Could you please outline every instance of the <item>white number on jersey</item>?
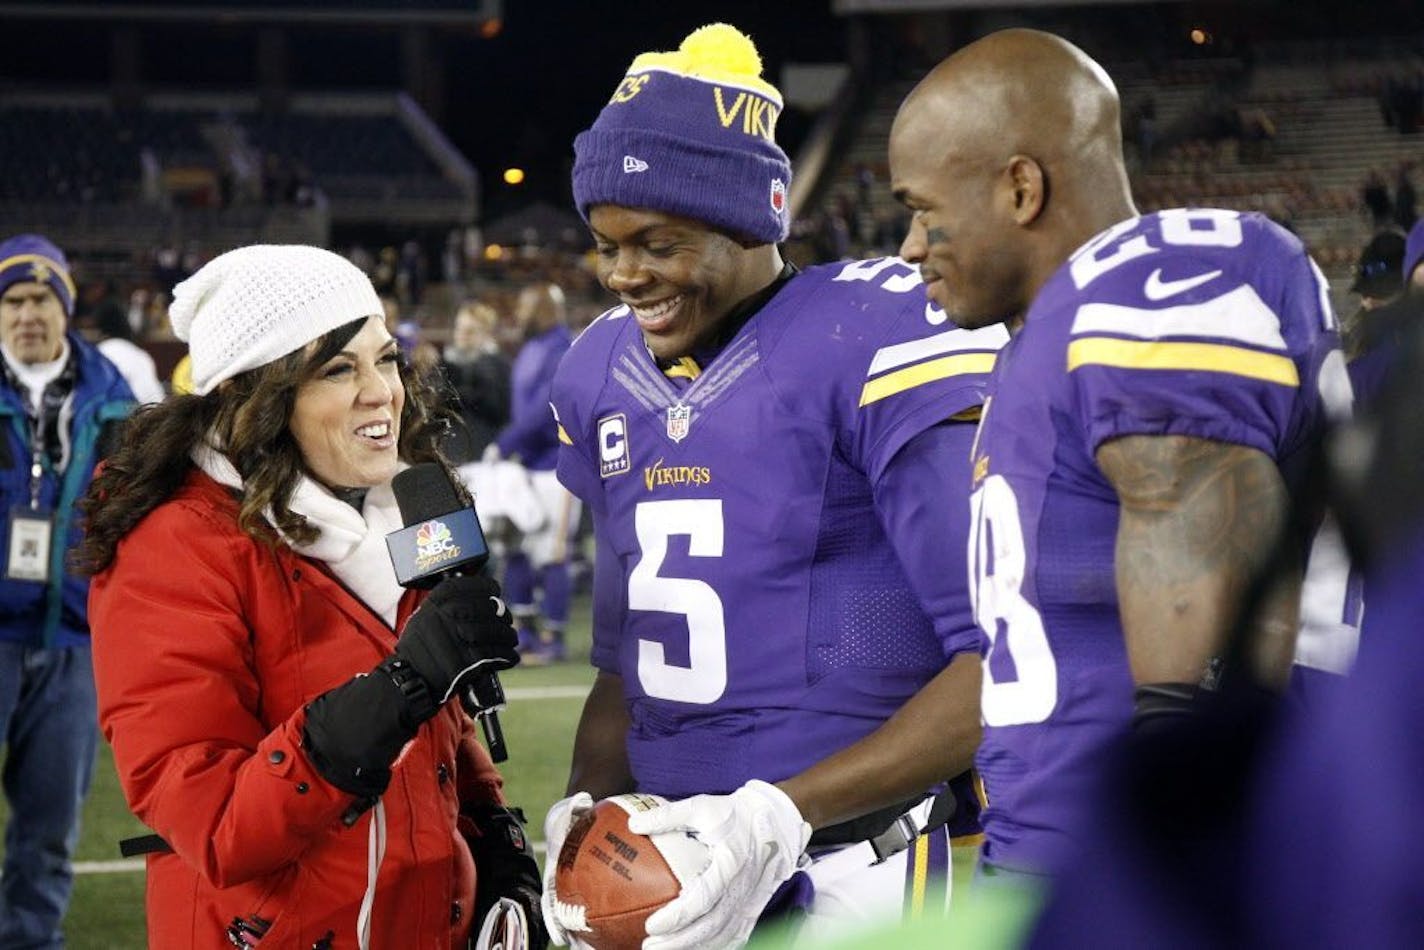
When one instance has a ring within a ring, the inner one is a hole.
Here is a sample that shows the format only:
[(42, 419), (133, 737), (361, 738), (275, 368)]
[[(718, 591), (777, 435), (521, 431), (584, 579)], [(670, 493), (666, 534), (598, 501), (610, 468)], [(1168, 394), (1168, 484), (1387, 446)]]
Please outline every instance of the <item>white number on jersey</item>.
[[(1160, 235), (1165, 244), (1179, 246), (1236, 247), (1242, 242), (1243, 237), (1239, 212), (1219, 209), (1170, 209), (1159, 213)], [(1115, 225), (1079, 250), (1070, 261), (1070, 273), (1079, 291), (1102, 275), (1134, 259), (1157, 252), (1161, 249), (1151, 244), (1146, 235), (1137, 235), (1119, 244), (1113, 245), (1123, 234), (1137, 227), (1141, 219), (1133, 218)]]
[[(1039, 613), (1021, 594), (1026, 567), (1026, 554), (1016, 496), (1003, 476), (991, 475), (971, 495), (971, 531), (969, 543), (970, 584), (976, 619), (990, 642), (985, 656), (981, 698), (983, 721), (990, 726), (1007, 726), (1043, 722), (1052, 712), (1057, 702), (1057, 667)], [(996, 651), (1004, 651), (1012, 661), (1017, 679), (995, 682), (991, 671)]]
[[(876, 259), (852, 261), (844, 265), (832, 280), (841, 282), (860, 281), (876, 281), (881, 289), (892, 293), (901, 294), (921, 289), (923, 283), (917, 268), (900, 257), (886, 257)], [(947, 314), (934, 303), (927, 301), (925, 305), (924, 318), (931, 325), (938, 326), (947, 321)]]
[(667, 663), (662, 643), (640, 639), (637, 674), (644, 692), (651, 697), (700, 704), (713, 703), (723, 695), (727, 682), (726, 632), (723, 606), (714, 588), (700, 580), (659, 576), (658, 572), (666, 556), (669, 536), (687, 535), (691, 557), (722, 557), (724, 541), (724, 527), (721, 499), (693, 499), (644, 502), (637, 505), (634, 524), (642, 556), (628, 577), (628, 608), (685, 615), (688, 627), (690, 663), (687, 667)]

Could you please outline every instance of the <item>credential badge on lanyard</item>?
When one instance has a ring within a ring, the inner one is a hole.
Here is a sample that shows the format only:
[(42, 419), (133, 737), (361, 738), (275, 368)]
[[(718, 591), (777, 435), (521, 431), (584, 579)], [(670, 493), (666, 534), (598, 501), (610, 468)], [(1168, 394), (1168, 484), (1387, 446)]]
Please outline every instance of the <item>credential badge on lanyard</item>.
[(51, 512), (41, 506), (39, 499), (42, 473), (42, 434), (34, 431), (29, 503), (16, 505), (10, 509), (8, 521), (8, 545), (4, 575), (6, 579), (46, 583), (49, 579), (49, 565), (53, 531), (53, 517)]

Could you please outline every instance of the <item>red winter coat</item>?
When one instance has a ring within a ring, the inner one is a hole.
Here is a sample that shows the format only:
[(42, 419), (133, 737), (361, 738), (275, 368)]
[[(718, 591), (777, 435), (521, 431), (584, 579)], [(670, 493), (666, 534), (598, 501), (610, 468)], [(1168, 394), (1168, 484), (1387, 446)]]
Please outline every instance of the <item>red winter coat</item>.
[[(94, 579), (89, 602), (101, 726), (113, 750), (129, 808), (175, 850), (148, 856), (146, 909), (150, 946), (164, 950), (231, 950), (225, 931), (236, 918), (260, 917), (272, 922), (261, 949), (310, 948), (330, 933), (332, 950), (356, 947), (358, 910), (367, 885), (369, 810), (348, 828), (340, 820), (353, 798), (323, 780), (300, 748), (306, 702), (377, 664), (392, 651), (397, 637), (385, 623), (313, 560), (254, 540), (237, 528), (237, 504), (220, 484), (195, 469), (175, 496), (159, 506), (121, 541), (113, 565)], [(475, 875), (471, 852), (455, 828), (459, 801), (501, 801), (501, 778), (473, 733), (472, 721), (452, 702), (424, 726), (399, 759), (383, 801), (387, 819), (387, 849), (380, 869), (372, 917), (371, 948), (429, 950), (463, 947), (470, 928)], [(413, 611), (418, 595), (408, 593), (400, 603), (398, 629)]]

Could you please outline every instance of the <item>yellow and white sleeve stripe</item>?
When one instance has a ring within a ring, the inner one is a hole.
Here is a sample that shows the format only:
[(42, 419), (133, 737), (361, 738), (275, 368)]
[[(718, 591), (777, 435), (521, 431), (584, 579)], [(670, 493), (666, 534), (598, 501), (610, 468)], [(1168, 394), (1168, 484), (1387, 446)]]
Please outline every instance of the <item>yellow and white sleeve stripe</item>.
[(1282, 336), (1279, 317), (1247, 284), (1206, 302), (1152, 310), (1094, 302), (1081, 307), (1075, 318), (1067, 354), (1068, 372), (1087, 364), (1136, 369), (1211, 371), (1252, 378), (1290, 387), (1299, 387), (1299, 375)]
[(963, 374), (986, 374), (993, 369), (998, 350), (1007, 340), (1007, 331), (1001, 324), (977, 330), (954, 329), (931, 337), (888, 346), (877, 351), (870, 365), (858, 405), (862, 407), (921, 385)]

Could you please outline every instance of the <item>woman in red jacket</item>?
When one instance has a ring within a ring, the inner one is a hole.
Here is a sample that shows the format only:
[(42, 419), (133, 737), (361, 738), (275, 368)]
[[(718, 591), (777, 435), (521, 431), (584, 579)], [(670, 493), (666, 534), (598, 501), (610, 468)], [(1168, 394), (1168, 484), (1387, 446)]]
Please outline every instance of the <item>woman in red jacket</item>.
[(500, 778), (451, 692), (471, 668), (504, 669), (516, 663), (515, 636), (494, 582), (476, 577), (449, 578), (424, 600), (399, 586), (383, 543), (401, 524), (390, 480), (406, 464), (439, 459), (434, 397), (404, 367), (368, 278), (340, 256), (309, 246), (253, 246), (222, 254), (177, 287), (170, 313), (176, 333), (189, 343), (194, 391), (138, 413), (90, 491), (84, 557), (94, 574), (90, 604), (100, 717), (131, 809), (156, 832), (146, 869), (149, 945), (160, 948), (464, 948), (482, 909), (503, 895), (517, 899), (537, 928), (539, 876), (513, 811), (504, 807)]

